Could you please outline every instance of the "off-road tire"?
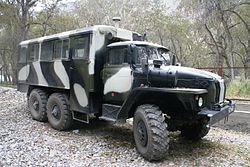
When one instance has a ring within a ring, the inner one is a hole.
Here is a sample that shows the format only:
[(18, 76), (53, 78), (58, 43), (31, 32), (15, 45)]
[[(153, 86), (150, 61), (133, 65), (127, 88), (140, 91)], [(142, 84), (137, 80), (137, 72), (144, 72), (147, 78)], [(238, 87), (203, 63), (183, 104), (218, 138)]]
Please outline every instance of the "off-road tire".
[[(147, 105), (142, 105), (138, 107), (134, 115), (133, 126), (133, 128), (134, 138), (137, 150), (144, 158), (150, 161), (163, 159), (166, 155), (168, 151), (169, 145), (169, 141), (168, 134), (167, 125), (161, 111), (157, 106), (153, 105), (145, 104)], [(145, 127), (144, 131), (141, 130), (141, 126)], [(141, 137), (142, 139), (144, 135), (144, 140), (140, 139)]]
[(48, 120), (50, 124), (54, 129), (59, 130), (65, 130), (69, 129), (72, 125), (73, 124), (73, 120), (72, 113), (69, 108), (69, 104), (68, 99), (66, 95), (61, 93), (54, 93), (49, 97), (47, 105), (47, 112)]
[(196, 141), (201, 139), (208, 134), (208, 133), (210, 129), (210, 127), (208, 127), (206, 122), (202, 121), (201, 122), (189, 125), (185, 125), (181, 130), (181, 136), (189, 140), (196, 140)]
[(41, 122), (45, 122), (47, 121), (46, 104), (47, 106), (48, 96), (43, 90), (39, 89), (33, 89), (30, 94), (28, 98), (28, 106), (30, 110), (31, 115), (33, 119)]

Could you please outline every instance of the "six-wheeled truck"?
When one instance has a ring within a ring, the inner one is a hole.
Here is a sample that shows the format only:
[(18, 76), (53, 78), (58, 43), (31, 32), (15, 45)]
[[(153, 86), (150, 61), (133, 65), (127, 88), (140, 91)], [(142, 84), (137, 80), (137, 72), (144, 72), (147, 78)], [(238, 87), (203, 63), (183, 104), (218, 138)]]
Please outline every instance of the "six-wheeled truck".
[(236, 105), (231, 101), (225, 99), (226, 86), (223, 79), (218, 75), (208, 72), (176, 65), (176, 59), (165, 46), (143, 41), (140, 34), (130, 31), (110, 26), (94, 26), (87, 28), (74, 30), (53, 35), (20, 42), (21, 51), (18, 66), (18, 91), (27, 92), (29, 108), (33, 119), (40, 121), (49, 121), (52, 127), (58, 130), (66, 130), (70, 128), (74, 120), (89, 123), (89, 119), (96, 117), (100, 119), (117, 123), (124, 123), (128, 118), (133, 118), (133, 131), (136, 148), (141, 155), (148, 160), (160, 160), (166, 155), (169, 145), (168, 131), (180, 131), (183, 137), (194, 140), (200, 139), (206, 135), (213, 124), (224, 118), (234, 111)]

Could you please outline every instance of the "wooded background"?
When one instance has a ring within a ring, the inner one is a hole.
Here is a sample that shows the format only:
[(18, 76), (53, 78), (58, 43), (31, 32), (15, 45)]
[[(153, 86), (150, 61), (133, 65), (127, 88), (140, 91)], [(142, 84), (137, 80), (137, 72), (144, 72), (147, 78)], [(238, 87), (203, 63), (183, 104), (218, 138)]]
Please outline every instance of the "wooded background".
[[(178, 7), (174, 10), (170, 12), (167, 6), (168, 0), (79, 0), (74, 2), (70, 2), (58, 0), (0, 0), (0, 68), (3, 72), (5, 78), (13, 78), (13, 83), (16, 83), (16, 78), (17, 56), (19, 52), (18, 44), (24, 40), (65, 31), (99, 24), (114, 25), (111, 17), (118, 16), (122, 18), (120, 27), (138, 32), (142, 34), (147, 33), (147, 40), (153, 42), (161, 44), (167, 47), (177, 56), (178, 62), (185, 66), (200, 68), (204, 68), (208, 67), (216, 69), (219, 67), (227, 67), (230, 69), (222, 71), (228, 78), (233, 79), (237, 76), (243, 78), (250, 78), (250, 0), (179, 0)], [(230, 67), (242, 67), (241, 71)]]

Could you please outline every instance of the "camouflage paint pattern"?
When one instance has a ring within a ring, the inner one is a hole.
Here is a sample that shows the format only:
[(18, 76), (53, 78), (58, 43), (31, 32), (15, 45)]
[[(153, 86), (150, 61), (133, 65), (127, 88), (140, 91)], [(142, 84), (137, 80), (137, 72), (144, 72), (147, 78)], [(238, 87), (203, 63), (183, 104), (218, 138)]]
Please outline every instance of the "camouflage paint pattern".
[(38, 61), (28, 62), (26, 57), (26, 62), (18, 64), (18, 89), (21, 91), (27, 91), (30, 85), (34, 86), (54, 88), (61, 89), (69, 92), (70, 96), (70, 106), (72, 110), (86, 113), (90, 112), (89, 107), (89, 95), (92, 91), (98, 94), (102, 97), (103, 82), (100, 78), (101, 72), (105, 58), (106, 46), (111, 43), (117, 41), (131, 40), (135, 37), (139, 38), (140, 35), (127, 30), (122, 29), (109, 26), (101, 26), (101, 25), (61, 33), (53, 35), (25, 41), (21, 42), (19, 46), (29, 49), (28, 45), (35, 43), (39, 43), (40, 46), (39, 55), (41, 55), (41, 42), (48, 41), (56, 39), (71, 39), (72, 36), (79, 35), (88, 35), (90, 39), (89, 40), (89, 51), (87, 59), (63, 59), (48, 61)]

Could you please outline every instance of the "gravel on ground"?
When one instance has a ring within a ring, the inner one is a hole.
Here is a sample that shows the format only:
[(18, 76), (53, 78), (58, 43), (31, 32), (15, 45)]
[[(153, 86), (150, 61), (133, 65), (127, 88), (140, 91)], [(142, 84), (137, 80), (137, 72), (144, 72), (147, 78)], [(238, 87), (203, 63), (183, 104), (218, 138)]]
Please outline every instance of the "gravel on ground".
[(137, 153), (133, 139), (133, 135), (131, 121), (123, 125), (114, 125), (99, 121), (92, 121), (88, 124), (75, 123), (73, 129), (66, 131), (59, 131), (52, 129), (48, 123), (38, 122), (32, 119), (28, 109), (26, 95), (11, 88), (0, 87), (0, 166), (93, 166), (148, 166), (152, 167), (157, 166), (214, 166), (250, 166), (250, 133), (222, 129), (218, 127), (212, 128), (208, 135), (200, 142), (195, 142), (187, 141), (181, 138), (178, 132), (170, 133), (170, 146), (169, 153), (163, 161), (157, 162), (149, 162), (145, 160)]

